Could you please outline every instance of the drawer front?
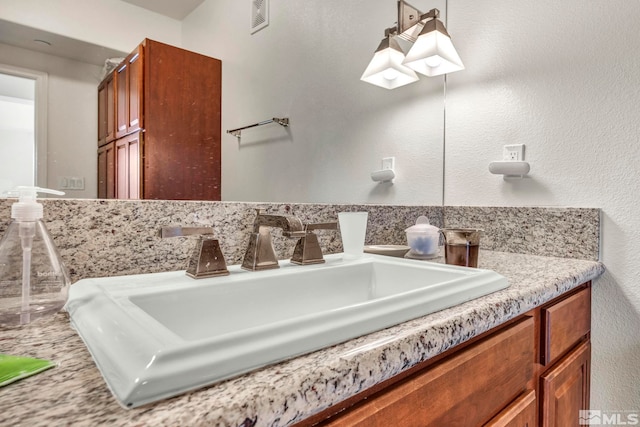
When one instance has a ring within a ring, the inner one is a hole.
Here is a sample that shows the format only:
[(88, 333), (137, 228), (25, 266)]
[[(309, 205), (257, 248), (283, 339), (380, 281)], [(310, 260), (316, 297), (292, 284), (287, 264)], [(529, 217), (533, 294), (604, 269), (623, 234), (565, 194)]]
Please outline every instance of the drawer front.
[(483, 427), (536, 427), (537, 408), (535, 390), (529, 390), (522, 395)]
[(590, 332), (591, 294), (591, 288), (589, 287), (561, 301), (541, 310), (542, 322), (542, 333), (541, 354), (540, 361), (544, 366), (552, 363), (569, 350)]
[(363, 403), (323, 425), (338, 426), (384, 427), (393, 426), (438, 426), (469, 426), (480, 425), (486, 422), (525, 390), (528, 382), (532, 377), (535, 358), (534, 343), (534, 320), (528, 317), (523, 320), (477, 343), (433, 366), (369, 398)]

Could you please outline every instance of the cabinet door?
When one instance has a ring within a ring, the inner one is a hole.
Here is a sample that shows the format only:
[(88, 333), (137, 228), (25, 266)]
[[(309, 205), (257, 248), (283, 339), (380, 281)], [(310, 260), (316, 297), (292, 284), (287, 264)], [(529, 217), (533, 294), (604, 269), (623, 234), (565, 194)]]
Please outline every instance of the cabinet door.
[(98, 198), (105, 199), (111, 199), (115, 198), (115, 142), (111, 142), (103, 146), (98, 149)]
[(521, 396), (484, 426), (485, 427), (537, 427), (536, 418), (537, 410), (536, 399), (534, 390), (530, 390)]
[(134, 132), (142, 127), (142, 103), (143, 75), (142, 71), (143, 63), (141, 56), (142, 46), (140, 46), (133, 54), (128, 61), (129, 62), (127, 75), (128, 83), (128, 117), (127, 132), (130, 133)]
[(128, 68), (128, 61), (125, 60), (116, 70), (115, 76), (116, 104), (116, 138), (120, 138), (126, 135), (127, 133), (129, 119), (128, 108), (128, 78), (127, 74)]
[(108, 142), (112, 141), (115, 137), (115, 125), (114, 121), (115, 111), (115, 87), (113, 74), (111, 74), (105, 78), (98, 88), (98, 145), (101, 146)]
[(108, 142), (112, 141), (116, 138), (115, 109), (116, 96), (115, 87), (115, 83), (114, 74), (112, 73), (105, 82), (106, 84), (106, 105), (107, 109), (106, 114), (106, 141)]
[(579, 426), (579, 411), (589, 409), (590, 375), (590, 341), (582, 343), (561, 360), (557, 364), (541, 377), (541, 389), (542, 403), (541, 414), (543, 427)]
[(107, 130), (107, 88), (106, 81), (104, 81), (99, 85), (98, 90), (98, 146), (102, 146), (106, 142)]
[(141, 193), (140, 189), (141, 181), (141, 169), (140, 167), (141, 161), (140, 157), (142, 152), (142, 139), (140, 131), (127, 136), (116, 141), (116, 198), (121, 199), (139, 199)]

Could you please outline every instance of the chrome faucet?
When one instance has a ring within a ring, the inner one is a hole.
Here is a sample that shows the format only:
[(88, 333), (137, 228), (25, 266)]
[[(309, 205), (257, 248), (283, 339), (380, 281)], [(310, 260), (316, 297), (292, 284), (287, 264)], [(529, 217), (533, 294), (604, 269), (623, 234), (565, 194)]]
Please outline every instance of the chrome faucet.
[(328, 230), (337, 230), (337, 222), (328, 222), (324, 223), (316, 223), (306, 224), (304, 229), (305, 235), (299, 239), (290, 262), (302, 265), (324, 263), (325, 261), (323, 257), (322, 251), (318, 241), (318, 236), (312, 231), (321, 229)]
[(199, 236), (198, 242), (190, 259), (186, 274), (195, 279), (227, 275), (229, 274), (218, 240), (213, 237), (213, 228), (209, 227), (178, 227), (165, 227), (161, 228), (159, 233), (161, 238), (168, 238), (195, 235)]
[(269, 228), (281, 228), (285, 237), (297, 238), (306, 236), (306, 232), (301, 221), (296, 217), (291, 215), (277, 214), (267, 214), (258, 209), (249, 242), (241, 267), (244, 269), (253, 271), (277, 268), (279, 268), (278, 262), (273, 245)]

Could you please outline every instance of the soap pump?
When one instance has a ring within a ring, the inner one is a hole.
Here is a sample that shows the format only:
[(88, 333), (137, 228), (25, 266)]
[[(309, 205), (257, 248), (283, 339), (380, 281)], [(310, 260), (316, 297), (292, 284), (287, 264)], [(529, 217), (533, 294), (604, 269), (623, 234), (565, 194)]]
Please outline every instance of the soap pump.
[(12, 205), (11, 214), (12, 221), (0, 241), (0, 325), (5, 326), (23, 325), (43, 316), (58, 312), (66, 303), (70, 281), (65, 267), (43, 221), (43, 205), (36, 201), (37, 193), (64, 194), (63, 192), (35, 187), (20, 186), (9, 195), (19, 195), (19, 200)]

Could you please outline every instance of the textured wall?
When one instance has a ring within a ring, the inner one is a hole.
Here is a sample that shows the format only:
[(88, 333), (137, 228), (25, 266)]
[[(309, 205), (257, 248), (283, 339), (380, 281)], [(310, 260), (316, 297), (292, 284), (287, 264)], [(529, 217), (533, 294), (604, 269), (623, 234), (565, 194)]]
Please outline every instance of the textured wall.
[[(425, 78), (414, 84), (391, 91), (359, 81), (386, 29), (397, 20), (396, 2), (386, 0), (328, 0), (318, 1), (282, 0), (270, 2), (270, 25), (251, 36), (249, 29), (249, 2), (233, 0), (208, 0), (183, 20), (183, 47), (222, 59), (223, 65), (222, 159), (222, 200), (285, 201), (336, 203), (367, 203), (441, 205), (442, 194), (443, 77)], [(272, 124), (244, 132), (240, 143), (224, 131), (274, 117), (289, 116), (292, 124), (287, 130)], [(381, 168), (381, 158), (396, 156), (397, 178), (392, 185), (373, 183), (369, 173)], [(444, 8), (444, 1), (417, 0), (410, 3), (424, 10), (434, 7)]]
[[(640, 183), (637, 173), (640, 156), (638, 108), (640, 101), (640, 38), (638, 34), (640, 3), (625, 0), (601, 1), (572, 0), (559, 2), (548, 0), (528, 1), (486, 0), (472, 1), (450, 0), (448, 28), (466, 66), (466, 71), (448, 75), (447, 96), (445, 205), (516, 206), (563, 206), (602, 208), (601, 257), (608, 271), (597, 281), (593, 289), (592, 408), (604, 410), (640, 410), (640, 334), (640, 288), (637, 283), (640, 264), (635, 247), (640, 238)], [(531, 176), (523, 180), (507, 181), (488, 172), (488, 162), (500, 159), (503, 144), (526, 143), (526, 159), (531, 162)]]

